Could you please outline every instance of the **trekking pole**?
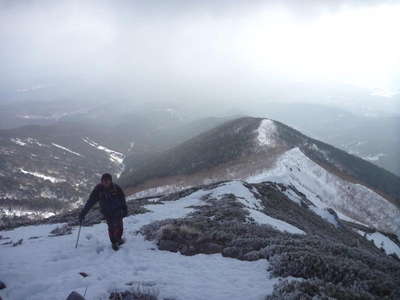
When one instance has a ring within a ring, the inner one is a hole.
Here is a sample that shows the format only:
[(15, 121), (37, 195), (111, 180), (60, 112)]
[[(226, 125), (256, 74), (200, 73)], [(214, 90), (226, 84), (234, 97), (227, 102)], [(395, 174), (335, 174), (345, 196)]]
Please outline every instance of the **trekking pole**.
[(78, 234), (75, 248), (79, 247), (78, 246), (79, 239), (82, 225), (82, 222), (80, 222)]

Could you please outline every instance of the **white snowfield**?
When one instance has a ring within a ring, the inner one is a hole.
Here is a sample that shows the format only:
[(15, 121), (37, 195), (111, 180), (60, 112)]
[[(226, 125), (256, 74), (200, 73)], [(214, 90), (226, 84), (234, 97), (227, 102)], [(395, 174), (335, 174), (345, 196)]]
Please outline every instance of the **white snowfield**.
[(261, 121), (259, 126), (257, 130), (257, 140), (259, 145), (262, 146), (274, 147), (276, 143), (275, 139), (276, 131), (276, 127), (273, 121), (269, 119), (265, 119)]
[[(1, 256), (0, 261), (0, 279), (6, 283), (7, 288), (0, 291), (0, 296), (5, 300), (22, 300), (65, 299), (72, 290), (83, 294), (87, 287), (86, 299), (108, 299), (109, 293), (116, 290), (123, 291), (130, 288), (127, 284), (148, 286), (159, 291), (160, 299), (169, 298), (180, 300), (220, 300), (249, 299), (260, 300), (272, 292), (273, 286), (279, 279), (270, 279), (266, 270), (268, 263), (265, 259), (252, 262), (223, 257), (219, 254), (187, 256), (166, 251), (159, 251), (153, 243), (145, 240), (136, 232), (141, 226), (157, 220), (182, 217), (193, 210), (187, 206), (203, 204), (199, 197), (206, 191), (201, 191), (179, 200), (146, 206), (151, 212), (140, 215), (131, 216), (125, 219), (125, 236), (128, 240), (117, 253), (110, 248), (105, 223), (82, 228), (81, 238), (78, 249), (74, 249), (77, 232), (76, 227), (72, 235), (56, 237), (46, 236), (58, 225), (46, 225), (21, 227), (11, 231), (0, 232), (3, 237), (10, 237), (14, 242), (24, 238), (22, 245), (15, 247), (0, 245)], [(85, 272), (90, 275), (83, 279), (78, 272)], [(36, 239), (28, 239), (33, 236), (40, 236)]]
[[(274, 167), (259, 174), (246, 179), (249, 182), (254, 182), (272, 181), (289, 185), (293, 185), (318, 207), (322, 208), (331, 207), (337, 211), (339, 216), (346, 220), (353, 219), (384, 231), (393, 232), (400, 236), (400, 210), (386, 199), (362, 185), (349, 182), (335, 175), (330, 173), (303, 154), (299, 148), (293, 148), (280, 156), (276, 162)], [(293, 201), (298, 201), (292, 194)], [(314, 211), (319, 214), (320, 212)]]

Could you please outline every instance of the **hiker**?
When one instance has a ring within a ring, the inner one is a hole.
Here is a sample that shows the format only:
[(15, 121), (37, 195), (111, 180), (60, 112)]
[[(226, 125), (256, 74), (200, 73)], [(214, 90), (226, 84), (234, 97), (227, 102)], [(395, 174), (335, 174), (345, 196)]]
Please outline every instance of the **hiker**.
[(101, 183), (97, 185), (91, 193), (89, 198), (79, 216), (79, 221), (82, 223), (89, 210), (99, 201), (100, 206), (100, 210), (107, 222), (110, 241), (111, 241), (113, 250), (118, 250), (120, 245), (125, 242), (122, 238), (123, 230), (123, 218), (127, 216), (127, 207), (124, 192), (117, 184), (113, 183), (111, 174), (102, 174)]

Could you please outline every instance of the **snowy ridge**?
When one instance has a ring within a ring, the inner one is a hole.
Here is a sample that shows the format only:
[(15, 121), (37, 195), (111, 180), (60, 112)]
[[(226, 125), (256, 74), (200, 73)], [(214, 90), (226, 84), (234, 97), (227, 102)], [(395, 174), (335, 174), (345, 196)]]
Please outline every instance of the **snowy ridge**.
[(274, 121), (267, 119), (263, 119), (260, 123), (260, 124), (257, 130), (257, 139), (258, 145), (263, 147), (267, 146), (270, 147), (274, 147), (276, 144), (275, 137), (277, 130)]
[(339, 216), (342, 214), (348, 217), (355, 219), (384, 231), (393, 232), (400, 236), (400, 212), (398, 208), (381, 196), (362, 185), (351, 183), (330, 173), (303, 154), (299, 148), (293, 148), (279, 157), (274, 167), (259, 174), (248, 178), (248, 182), (253, 182), (272, 181), (289, 185), (293, 185), (318, 207), (326, 208), (331, 207), (339, 212)]
[(263, 207), (260, 200), (255, 197), (252, 191), (251, 191), (240, 181), (230, 181), (230, 182), (223, 184), (212, 190), (212, 193), (208, 192), (213, 198), (219, 199), (223, 196), (227, 194), (234, 194), (241, 204), (243, 204), (249, 213), (251, 219), (253, 219), (256, 223), (269, 225), (275, 229), (284, 232), (295, 234), (305, 234), (305, 232), (294, 226), (288, 223), (278, 219), (269, 216), (262, 212)]

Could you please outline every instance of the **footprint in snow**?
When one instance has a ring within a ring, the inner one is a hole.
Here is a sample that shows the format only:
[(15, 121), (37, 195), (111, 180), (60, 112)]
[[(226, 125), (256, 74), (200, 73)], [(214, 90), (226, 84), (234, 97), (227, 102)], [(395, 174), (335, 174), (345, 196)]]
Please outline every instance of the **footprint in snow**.
[(105, 247), (102, 245), (100, 245), (96, 247), (96, 253), (99, 254), (104, 251)]

